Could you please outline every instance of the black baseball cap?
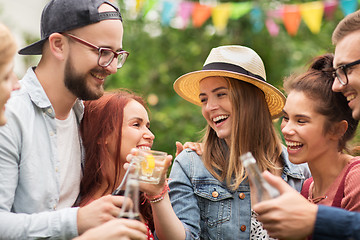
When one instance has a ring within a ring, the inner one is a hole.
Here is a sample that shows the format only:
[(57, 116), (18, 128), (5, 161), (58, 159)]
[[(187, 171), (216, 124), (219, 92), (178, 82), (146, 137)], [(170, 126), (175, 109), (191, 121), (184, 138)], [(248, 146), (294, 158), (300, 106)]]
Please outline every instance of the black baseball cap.
[[(122, 22), (122, 19), (119, 8), (111, 2), (107, 0), (52, 0), (44, 7), (41, 18), (41, 40), (38, 41), (20, 50), (18, 54), (25, 55), (41, 55), (43, 45), (52, 33), (60, 32), (59, 33), (85, 26), (108, 19), (118, 19)], [(104, 2), (114, 7), (114, 11), (103, 12), (99, 13), (98, 9)]]

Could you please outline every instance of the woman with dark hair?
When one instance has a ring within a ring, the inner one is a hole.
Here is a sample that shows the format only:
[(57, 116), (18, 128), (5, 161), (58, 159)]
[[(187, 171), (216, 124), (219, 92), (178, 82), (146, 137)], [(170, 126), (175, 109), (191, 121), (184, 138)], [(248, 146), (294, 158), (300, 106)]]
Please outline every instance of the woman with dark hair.
[[(126, 172), (123, 166), (126, 161), (126, 157), (132, 148), (136, 148), (151, 149), (155, 137), (150, 130), (150, 124), (146, 104), (142, 98), (129, 91), (122, 90), (122, 91), (107, 93), (102, 97), (97, 100), (89, 101), (84, 101), (85, 109), (84, 116), (81, 125), (81, 132), (85, 153), (84, 175), (81, 182), (80, 189), (80, 195), (81, 199), (79, 205), (83, 206), (98, 198), (112, 193), (119, 185), (122, 181)], [(149, 202), (145, 201), (145, 197), (141, 193), (139, 202), (142, 203), (139, 207), (142, 221), (146, 223), (150, 230), (148, 236), (151, 237), (151, 233), (154, 229), (151, 208)], [(168, 158), (168, 163), (172, 159)]]
[(351, 153), (346, 144), (354, 135), (359, 121), (352, 119), (352, 111), (348, 105), (346, 97), (342, 93), (332, 91), (333, 77), (333, 54), (325, 54), (315, 59), (308, 70), (304, 74), (291, 76), (284, 80), (284, 88), (288, 95), (284, 110), (284, 117), (281, 124), (281, 128), (286, 142), (290, 161), (295, 164), (308, 163), (313, 178), (306, 180), (303, 186), (302, 193), (310, 202), (318, 204), (340, 207), (352, 211), (360, 211), (360, 157), (353, 157), (345, 152)]

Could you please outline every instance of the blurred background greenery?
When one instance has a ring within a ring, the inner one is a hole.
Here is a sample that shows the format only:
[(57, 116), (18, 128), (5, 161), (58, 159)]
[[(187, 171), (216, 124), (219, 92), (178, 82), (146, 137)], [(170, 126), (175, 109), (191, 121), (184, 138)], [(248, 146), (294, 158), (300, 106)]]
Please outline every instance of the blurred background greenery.
[[(201, 135), (201, 131), (206, 123), (201, 114), (200, 108), (180, 98), (173, 89), (173, 82), (182, 75), (191, 71), (200, 70), (211, 49), (217, 46), (235, 44), (244, 45), (253, 49), (262, 57), (266, 69), (268, 82), (281, 89), (283, 78), (294, 72), (303, 70), (307, 67), (307, 63), (315, 56), (328, 52), (334, 52), (331, 43), (331, 35), (336, 25), (345, 15), (338, 7), (332, 19), (323, 20), (319, 34), (313, 34), (305, 24), (301, 22), (297, 35), (292, 37), (286, 31), (283, 25), (279, 24), (280, 30), (278, 36), (271, 36), (266, 28), (254, 30), (251, 15), (247, 14), (237, 20), (229, 20), (226, 29), (221, 33), (216, 32), (209, 18), (202, 27), (196, 28), (189, 26), (184, 30), (162, 25), (159, 17), (149, 12), (146, 18), (140, 14), (136, 16), (126, 9), (126, 0), (118, 0), (118, 4), (122, 10), (124, 30), (123, 48), (130, 52), (130, 56), (122, 69), (116, 74), (109, 78), (105, 85), (107, 90), (118, 88), (128, 88), (140, 94), (148, 101), (151, 113), (151, 129), (156, 137), (153, 149), (165, 151), (171, 154), (175, 154), (175, 142), (198, 141)], [(261, 9), (268, 9), (270, 4), (278, 3), (290, 4), (303, 3), (312, 1), (296, 1), (292, 0), (276, 1), (255, 1)], [(32, 64), (32, 59), (25, 58), (28, 64)], [(231, 1), (221, 0), (216, 3), (235, 2)], [(30, 42), (34, 41), (33, 36), (27, 36)], [(275, 123), (278, 128), (279, 123)]]

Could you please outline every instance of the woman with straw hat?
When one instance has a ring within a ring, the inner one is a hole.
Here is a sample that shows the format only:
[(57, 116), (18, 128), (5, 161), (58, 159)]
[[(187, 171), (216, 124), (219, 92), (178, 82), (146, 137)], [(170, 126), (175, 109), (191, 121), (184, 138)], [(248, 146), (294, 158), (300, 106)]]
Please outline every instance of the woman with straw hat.
[(267, 82), (263, 62), (256, 52), (249, 48), (241, 46), (221, 46), (211, 50), (202, 70), (186, 74), (177, 79), (174, 84), (175, 91), (186, 100), (197, 105), (201, 106), (203, 116), (207, 121), (206, 131), (203, 137), (204, 150), (201, 157), (189, 149), (184, 150), (176, 157), (171, 171), (169, 185), (170, 193), (157, 202), (151, 204), (153, 209), (156, 235), (160, 239), (247, 239), (259, 237), (268, 237), (251, 210), (251, 203), (252, 195), (246, 173), (239, 158), (243, 154), (249, 152), (256, 158), (257, 164), (261, 171), (267, 170), (284, 178), (288, 183), (299, 191), (303, 182), (309, 175), (306, 165), (295, 166), (290, 163), (271, 120), (281, 116), (286, 97), (277, 89)]

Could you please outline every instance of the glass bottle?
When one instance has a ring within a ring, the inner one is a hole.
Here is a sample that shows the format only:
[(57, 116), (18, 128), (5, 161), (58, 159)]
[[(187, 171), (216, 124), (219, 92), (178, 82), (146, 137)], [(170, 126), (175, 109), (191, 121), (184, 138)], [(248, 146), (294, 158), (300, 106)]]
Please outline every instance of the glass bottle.
[(120, 213), (118, 217), (121, 218), (140, 220), (139, 205), (139, 183), (136, 175), (132, 173), (131, 173), (127, 176), (126, 185), (124, 196), (124, 200)]
[(259, 202), (273, 198), (274, 198), (280, 195), (278, 190), (272, 186), (263, 178), (259, 169), (256, 163), (256, 161), (251, 152), (248, 152), (240, 156), (240, 159), (248, 175), (248, 178), (250, 183), (251, 191), (254, 191), (256, 201)]

